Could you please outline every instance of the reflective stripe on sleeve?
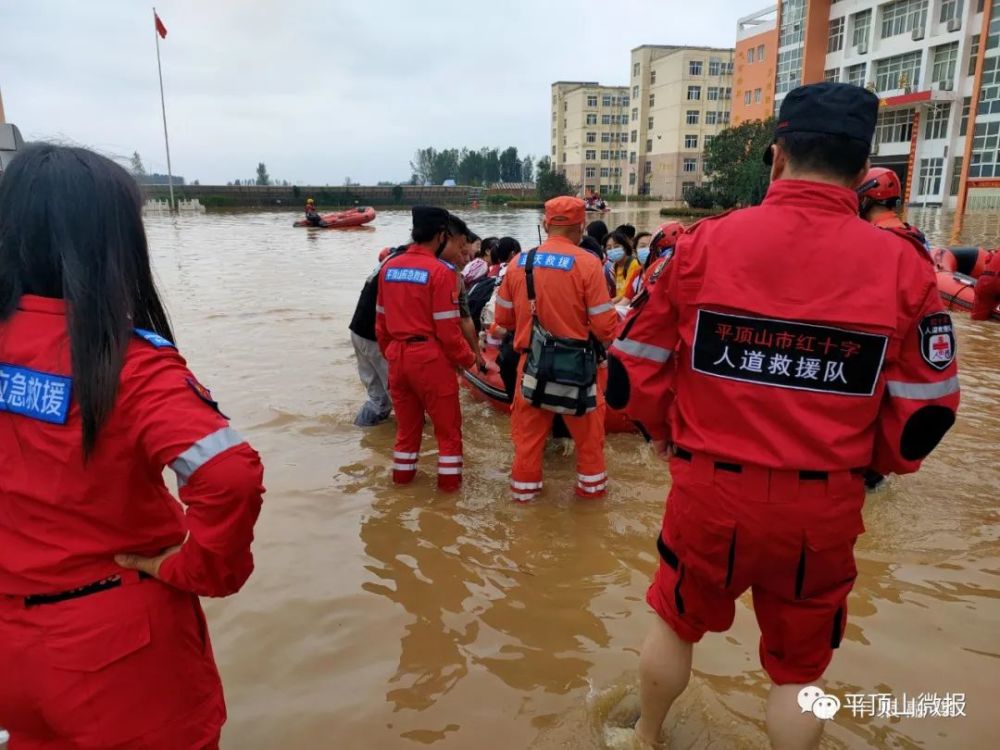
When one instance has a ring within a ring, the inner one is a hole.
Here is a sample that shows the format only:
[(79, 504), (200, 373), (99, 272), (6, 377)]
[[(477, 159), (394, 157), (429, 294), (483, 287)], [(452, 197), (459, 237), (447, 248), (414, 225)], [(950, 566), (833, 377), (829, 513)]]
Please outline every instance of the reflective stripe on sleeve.
[(496, 298), (496, 304), (506, 309), (514, 309), (514, 304), (498, 296)]
[(456, 309), (457, 310), (452, 310), (440, 312), (433, 312), (433, 320), (443, 320), (455, 318), (460, 318), (460, 311)]
[(619, 339), (614, 342), (611, 348), (622, 352), (629, 355), (659, 363), (666, 363), (671, 356), (672, 352), (668, 349), (650, 344), (646, 344), (628, 339)]
[(591, 307), (587, 311), (589, 315), (594, 316), (606, 312), (613, 310), (613, 306), (610, 302)]
[(215, 432), (210, 434), (196, 442), (174, 460), (169, 466), (177, 476), (179, 488), (185, 486), (193, 474), (206, 463), (230, 448), (243, 444), (245, 441), (239, 433), (230, 427), (224, 427)]
[(957, 392), (961, 389), (957, 375), (943, 381), (932, 383), (911, 383), (899, 381), (888, 381), (887, 385), (890, 396), (915, 400), (934, 400)]
[(376, 305), (375, 310), (377, 315), (378, 314), (385, 314), (385, 310), (383, 306)]

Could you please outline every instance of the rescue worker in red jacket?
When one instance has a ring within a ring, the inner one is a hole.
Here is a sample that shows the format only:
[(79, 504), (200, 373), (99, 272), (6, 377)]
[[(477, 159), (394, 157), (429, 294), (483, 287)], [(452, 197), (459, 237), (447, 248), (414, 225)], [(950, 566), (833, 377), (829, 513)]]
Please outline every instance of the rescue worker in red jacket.
[(995, 250), (976, 283), (974, 302), (971, 314), (972, 320), (988, 320), (1000, 302), (1000, 250)]
[(510, 264), (496, 298), (496, 321), (499, 326), (514, 331), (514, 349), (522, 355), (514, 396), (511, 429), (515, 453), (511, 476), (512, 499), (521, 502), (533, 501), (543, 487), (542, 455), (556, 412), (562, 413), (569, 431), (575, 442), (577, 455), (577, 496), (596, 499), (606, 494), (607, 480), (604, 453), (604, 403), (602, 389), (593, 388), (593, 409), (581, 415), (575, 410), (539, 408), (525, 397), (525, 385), (534, 387), (525, 373), (525, 356), (533, 342), (533, 309), (537, 307), (538, 323), (553, 336), (585, 343), (592, 337), (603, 345), (613, 338), (618, 322), (605, 282), (601, 262), (579, 245), (584, 230), (585, 210), (583, 201), (575, 197), (557, 197), (545, 203), (544, 227), (549, 237), (534, 253), (532, 273), (536, 299), (534, 305), (529, 299), (525, 267), (531, 252), (521, 252)]
[(773, 181), (762, 205), (701, 221), (681, 236), (672, 259), (641, 305), (635, 306), (610, 351), (609, 406), (625, 408), (663, 448), (672, 443), (670, 466), (673, 481), (658, 545), (661, 563), (646, 598), (659, 616), (643, 648), (641, 659), (642, 714), (635, 732), (642, 741), (654, 743), (668, 709), (688, 683), (693, 645), (707, 632), (724, 632), (733, 624), (735, 600), (749, 587), (761, 633), (760, 658), (773, 684), (767, 707), (767, 730), (776, 748), (816, 747), (823, 724), (796, 703), (800, 689), (821, 678), (845, 631), (848, 594), (857, 575), (852, 546), (863, 529), (864, 469), (884, 474), (914, 472), (952, 425), (959, 400), (954, 333), (949, 315), (942, 311), (930, 258), (905, 230), (880, 231), (858, 218), (856, 187), (863, 178), (878, 111), (878, 97), (858, 87), (825, 82), (794, 89), (782, 103), (775, 139), (766, 156)]
[[(263, 491), (259, 456), (234, 429), (178, 353), (152, 279), (141, 215), (142, 198), (130, 175), (109, 160), (83, 149), (34, 145), (16, 158), (0, 183), (0, 498), (0, 675), (0, 725), (11, 731), (11, 748), (216, 748), (227, 711), (198, 596), (226, 596), (239, 590), (254, 569), (250, 546)], [(161, 474), (167, 466), (177, 475), (180, 503), (168, 492)]]
[(891, 169), (880, 167), (872, 167), (867, 173), (857, 191), (859, 198), (859, 213), (862, 218), (883, 229), (895, 229), (908, 231), (922, 243), (929, 253), (931, 248), (924, 234), (917, 228), (903, 221), (896, 212), (902, 201), (902, 188), (898, 175)]
[(438, 487), (443, 490), (456, 490), (461, 486), (463, 466), (461, 416), (456, 369), (467, 369), (475, 363), (475, 356), (463, 336), (460, 320), (457, 273), (454, 265), (440, 259), (441, 254), (462, 252), (466, 241), (466, 228), (443, 209), (434, 207), (414, 207), (413, 212), (412, 244), (405, 253), (386, 261), (380, 274), (376, 312), (376, 334), (381, 351), (389, 363), (390, 394), (397, 419), (397, 431), (393, 457), (393, 482), (405, 485), (414, 479), (420, 450), (425, 412), (430, 415), (438, 443)]
[(321, 227), (325, 225), (320, 214), (317, 212), (313, 198), (308, 198), (305, 207), (305, 220), (310, 226), (317, 227)]

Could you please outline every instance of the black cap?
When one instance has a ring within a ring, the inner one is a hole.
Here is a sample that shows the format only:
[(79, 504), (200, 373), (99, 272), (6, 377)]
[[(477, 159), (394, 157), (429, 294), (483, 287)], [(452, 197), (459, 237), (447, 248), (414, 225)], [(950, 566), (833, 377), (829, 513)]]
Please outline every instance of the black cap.
[(425, 229), (435, 233), (446, 229), (450, 216), (449, 212), (442, 208), (429, 206), (414, 206), (412, 209), (412, 220), (414, 229)]
[[(850, 137), (870, 145), (873, 137), (879, 110), (879, 97), (863, 87), (843, 83), (823, 82), (798, 87), (787, 94), (781, 105), (775, 130), (775, 141), (782, 135), (795, 132), (818, 133)], [(770, 166), (773, 161), (770, 145), (763, 154), (764, 163)]]

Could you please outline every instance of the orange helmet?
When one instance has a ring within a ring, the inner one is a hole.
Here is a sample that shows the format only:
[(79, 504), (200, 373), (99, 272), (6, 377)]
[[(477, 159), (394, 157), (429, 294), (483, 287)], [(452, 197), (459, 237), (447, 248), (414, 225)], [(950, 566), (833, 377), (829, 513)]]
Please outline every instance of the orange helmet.
[(862, 183), (857, 189), (857, 193), (860, 199), (863, 213), (874, 204), (880, 204), (893, 209), (902, 199), (902, 187), (898, 176), (892, 169), (877, 167), (869, 170)]
[(662, 254), (666, 249), (674, 247), (679, 237), (685, 231), (685, 227), (679, 222), (674, 221), (662, 224), (654, 234), (650, 242), (650, 250), (658, 256)]

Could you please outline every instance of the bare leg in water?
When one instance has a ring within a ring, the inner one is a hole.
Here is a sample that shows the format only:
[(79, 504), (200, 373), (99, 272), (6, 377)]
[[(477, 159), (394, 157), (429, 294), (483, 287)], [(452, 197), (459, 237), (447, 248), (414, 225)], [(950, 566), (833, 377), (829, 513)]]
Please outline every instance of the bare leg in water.
[(635, 729), (638, 740), (653, 747), (658, 743), (662, 724), (672, 704), (687, 686), (690, 677), (693, 645), (681, 639), (666, 622), (657, 616), (643, 645), (640, 660), (640, 684), (641, 714)]
[[(818, 748), (823, 729), (823, 723), (810, 712), (802, 712), (798, 704), (798, 693), (807, 685), (793, 684), (772, 685), (768, 698), (766, 709), (766, 721), (768, 734), (773, 750), (814, 750)], [(818, 681), (810, 684), (822, 688), (822, 682)]]

